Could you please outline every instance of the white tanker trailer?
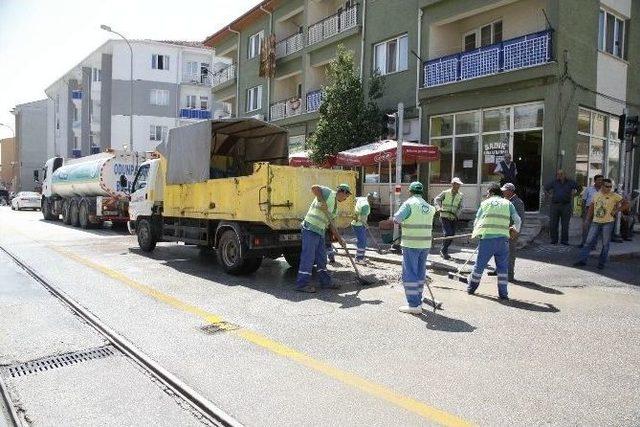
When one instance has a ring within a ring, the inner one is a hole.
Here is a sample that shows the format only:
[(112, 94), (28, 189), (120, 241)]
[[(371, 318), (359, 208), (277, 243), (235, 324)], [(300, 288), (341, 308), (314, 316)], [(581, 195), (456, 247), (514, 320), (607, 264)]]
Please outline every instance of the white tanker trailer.
[(52, 158), (47, 161), (43, 170), (42, 195), (41, 210), (45, 220), (57, 220), (61, 216), (64, 223), (85, 228), (100, 225), (105, 221), (124, 224), (128, 221), (129, 186), (132, 182), (139, 165), (147, 159), (149, 153), (142, 153), (110, 150), (105, 152), (80, 158), (66, 159), (59, 157)]

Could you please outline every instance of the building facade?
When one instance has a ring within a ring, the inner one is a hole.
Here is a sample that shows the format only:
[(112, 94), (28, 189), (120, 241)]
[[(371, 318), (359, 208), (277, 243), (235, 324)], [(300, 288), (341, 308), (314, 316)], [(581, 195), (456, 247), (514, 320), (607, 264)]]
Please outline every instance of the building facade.
[[(629, 176), (638, 186), (638, 153), (629, 151), (618, 139), (618, 116), (624, 112), (637, 115), (640, 102), (640, 23), (640, 3), (629, 0), (378, 0), (347, 1), (327, 0), (266, 0), (205, 40), (225, 62), (213, 72), (213, 97), (223, 104), (226, 115), (257, 116), (289, 129), (291, 151), (300, 150), (316, 126), (328, 64), (335, 56), (338, 43), (351, 51), (364, 78), (377, 69), (386, 79), (381, 109), (392, 112), (400, 101), (405, 105), (404, 139), (438, 145), (442, 159), (427, 166), (407, 165), (401, 174), (409, 180), (417, 176), (429, 184), (429, 197), (433, 197), (457, 175), (464, 181), (465, 209), (474, 211), (489, 183), (499, 178), (494, 169), (506, 151), (510, 151), (519, 168), (518, 190), (530, 211), (539, 211), (546, 201), (542, 187), (560, 167), (584, 186), (600, 172), (623, 184)], [(271, 37), (275, 37), (276, 65), (275, 78), (259, 77), (261, 46)], [(385, 164), (364, 170), (361, 179), (382, 182), (388, 174)]]
[(81, 156), (111, 148), (118, 149), (129, 148), (131, 117), (133, 132), (133, 149), (142, 151), (153, 150), (166, 137), (168, 129), (195, 121), (211, 118), (212, 105), (211, 92), (211, 69), (214, 60), (211, 49), (194, 42), (135, 40), (131, 41), (131, 52), (125, 40), (109, 40), (45, 90), (52, 108), (49, 133), (50, 144), (56, 155), (68, 157)]
[(15, 141), (15, 138), (6, 138), (1, 140), (0, 141), (0, 189), (13, 190), (13, 185), (18, 181), (17, 174), (18, 176), (19, 164), (17, 158), (17, 153)]
[(34, 177), (34, 170), (39, 172), (47, 158), (47, 121), (49, 104), (47, 99), (17, 105), (12, 111), (15, 117), (15, 156), (17, 160), (17, 171), (11, 168), (14, 175), (11, 191), (37, 191), (39, 186)]

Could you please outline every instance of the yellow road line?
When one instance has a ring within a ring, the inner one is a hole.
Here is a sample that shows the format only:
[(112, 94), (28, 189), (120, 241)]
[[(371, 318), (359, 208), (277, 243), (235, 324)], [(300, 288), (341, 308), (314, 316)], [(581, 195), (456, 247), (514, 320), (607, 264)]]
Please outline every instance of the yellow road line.
[[(244, 340), (264, 349), (309, 368), (373, 396), (377, 397), (429, 420), (445, 426), (469, 426), (474, 425), (457, 416), (425, 404), (410, 397), (401, 394), (387, 387), (375, 383), (350, 372), (339, 369), (251, 330), (241, 328), (239, 329), (229, 329), (228, 332)], [(194, 315), (212, 324), (220, 324), (223, 328), (226, 323), (221, 317), (195, 306), (189, 304), (149, 286), (136, 281), (119, 272), (99, 264), (59, 247), (47, 246), (51, 249), (76, 261), (81, 264), (96, 270), (135, 289), (152, 298), (162, 302), (184, 312)]]

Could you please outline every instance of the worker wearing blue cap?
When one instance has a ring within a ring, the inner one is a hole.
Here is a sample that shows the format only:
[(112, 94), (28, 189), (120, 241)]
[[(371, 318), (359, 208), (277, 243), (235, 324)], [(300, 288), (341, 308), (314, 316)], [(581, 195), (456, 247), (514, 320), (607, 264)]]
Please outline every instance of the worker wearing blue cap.
[(315, 286), (310, 284), (313, 266), (316, 265), (320, 286), (325, 288), (338, 289), (339, 285), (333, 284), (326, 268), (327, 258), (325, 244), (325, 232), (329, 227), (339, 243), (344, 244), (343, 240), (328, 218), (330, 215), (332, 222), (337, 216), (338, 203), (347, 199), (352, 194), (349, 184), (340, 184), (335, 191), (327, 187), (316, 185), (312, 186), (311, 191), (315, 197), (301, 225), (302, 251), (296, 283), (296, 291), (311, 293), (317, 292)]
[(426, 268), (427, 258), (432, 242), (432, 231), (435, 208), (424, 200), (422, 196), (424, 188), (421, 182), (412, 182), (409, 187), (409, 192), (413, 195), (404, 202), (394, 216), (394, 222), (402, 225), (401, 244), (403, 256), (402, 275), (403, 284), (408, 305), (399, 307), (400, 312), (414, 314), (422, 313), (422, 295), (426, 278)]

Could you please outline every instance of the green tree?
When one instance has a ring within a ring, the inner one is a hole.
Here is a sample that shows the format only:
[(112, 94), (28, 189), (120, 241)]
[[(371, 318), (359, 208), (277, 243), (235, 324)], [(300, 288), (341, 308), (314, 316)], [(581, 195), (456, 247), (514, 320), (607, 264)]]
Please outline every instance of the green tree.
[(369, 77), (368, 92), (366, 98), (364, 85), (360, 78), (355, 66), (352, 52), (345, 49), (341, 44), (337, 46), (337, 56), (329, 65), (327, 75), (329, 83), (324, 89), (324, 98), (319, 110), (320, 116), (317, 128), (308, 143), (311, 160), (318, 165), (324, 163), (328, 157), (341, 151), (360, 146), (375, 141), (382, 135), (383, 129), (382, 114), (376, 102), (383, 94), (384, 84), (384, 79), (377, 71)]

